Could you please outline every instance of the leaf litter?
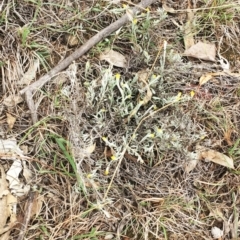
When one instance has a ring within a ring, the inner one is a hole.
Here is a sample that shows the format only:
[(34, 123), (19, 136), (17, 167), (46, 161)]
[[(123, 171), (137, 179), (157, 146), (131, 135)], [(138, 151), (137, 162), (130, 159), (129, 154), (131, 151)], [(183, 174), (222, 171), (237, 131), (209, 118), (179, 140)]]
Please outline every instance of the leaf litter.
[(125, 56), (118, 52), (113, 50), (105, 50), (104, 52), (100, 54), (99, 58), (100, 60), (104, 60), (106, 61), (113, 66), (119, 67), (122, 68), (126, 68), (127, 66), (127, 60)]
[(211, 161), (218, 164), (229, 168), (234, 169), (234, 166), (233, 159), (229, 157), (224, 154), (214, 150), (208, 149), (202, 146), (198, 145), (197, 148), (198, 153), (199, 155), (199, 159), (205, 159), (207, 161)]
[(18, 83), (20, 85), (29, 85), (34, 78), (36, 77), (38, 69), (39, 69), (39, 65), (40, 65), (39, 59), (35, 59), (37, 60), (33, 60), (33, 62), (31, 62), (29, 67), (27, 71), (24, 74)]
[(216, 60), (216, 49), (214, 44), (208, 43), (204, 43), (200, 41), (199, 42), (191, 46), (187, 49), (185, 50), (184, 55), (185, 56), (191, 57), (199, 59), (208, 61), (212, 61), (215, 62)]
[(13, 127), (16, 121), (16, 118), (10, 114), (8, 113), (6, 113), (7, 117), (7, 121), (9, 128), (9, 129), (13, 129)]

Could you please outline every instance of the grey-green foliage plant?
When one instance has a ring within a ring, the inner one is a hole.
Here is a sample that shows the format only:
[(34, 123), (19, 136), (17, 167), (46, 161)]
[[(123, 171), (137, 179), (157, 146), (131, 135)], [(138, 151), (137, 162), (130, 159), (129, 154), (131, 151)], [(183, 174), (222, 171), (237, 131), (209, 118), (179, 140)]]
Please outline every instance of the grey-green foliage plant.
[[(156, 152), (173, 151), (182, 151), (190, 141), (195, 141), (205, 134), (199, 131), (190, 117), (180, 114), (178, 109), (181, 102), (176, 101), (177, 92), (168, 94), (166, 87), (169, 83), (165, 84), (166, 78), (173, 79), (174, 73), (170, 68), (170, 66), (178, 66), (182, 67), (184, 71), (188, 71), (191, 67), (183, 63), (181, 57), (175, 53), (164, 48), (164, 55), (160, 57), (158, 65), (150, 72), (146, 81), (152, 94), (151, 100), (144, 105), (139, 103), (147, 95), (147, 87), (139, 79), (138, 73), (128, 78), (124, 75), (114, 74), (112, 67), (101, 69), (100, 74), (97, 79), (91, 79), (85, 84), (86, 92), (86, 109), (88, 122), (92, 129), (90, 138), (101, 138), (104, 143), (112, 149), (117, 159), (122, 153), (123, 149), (127, 149), (127, 151), (137, 157), (139, 161), (143, 162), (143, 157), (150, 161), (154, 160), (156, 156)], [(155, 114), (156, 106), (161, 107), (172, 102), (174, 106), (171, 111), (172, 115), (159, 112)], [(136, 41), (138, 41), (138, 35), (144, 28), (147, 23), (137, 26), (132, 23), (132, 30)], [(92, 70), (89, 61), (86, 65), (87, 72)], [(184, 96), (181, 101), (190, 101), (190, 97)], [(149, 115), (153, 115), (145, 121), (141, 122), (143, 118)], [(165, 58), (170, 64), (165, 70)], [(183, 125), (187, 128), (187, 135)], [(147, 62), (152, 61), (152, 59), (147, 59)], [(158, 75), (152, 73), (156, 71)], [(89, 75), (85, 73), (85, 78)], [(146, 21), (149, 21), (149, 14), (148, 17)], [(133, 117), (129, 118), (130, 114)], [(134, 131), (138, 128), (137, 132)]]
[[(130, 122), (126, 122), (126, 118), (133, 110), (139, 102), (139, 96), (144, 96), (146, 92), (139, 82), (136, 75), (131, 79), (127, 79), (113, 74), (111, 68), (102, 70), (102, 75), (101, 80), (97, 79), (89, 82), (87, 88), (86, 103), (91, 112), (90, 124), (101, 137), (107, 138), (104, 143), (115, 150), (116, 156), (120, 156), (124, 145), (126, 147), (131, 138), (131, 142), (128, 148), (128, 152), (138, 157), (139, 161), (143, 161), (141, 156), (144, 156), (150, 160), (154, 159), (156, 150), (161, 152), (168, 151), (181, 151), (189, 141), (195, 141), (206, 133), (199, 131), (188, 115), (181, 114), (177, 111), (171, 116), (165, 116), (161, 113), (154, 115), (154, 106), (174, 102), (177, 96), (170, 96), (164, 99), (156, 96), (147, 106), (140, 107)], [(160, 76), (149, 76), (148, 84), (153, 94), (159, 91), (159, 86)], [(153, 117), (143, 123), (136, 135), (133, 138), (134, 132), (142, 118), (153, 112)]]

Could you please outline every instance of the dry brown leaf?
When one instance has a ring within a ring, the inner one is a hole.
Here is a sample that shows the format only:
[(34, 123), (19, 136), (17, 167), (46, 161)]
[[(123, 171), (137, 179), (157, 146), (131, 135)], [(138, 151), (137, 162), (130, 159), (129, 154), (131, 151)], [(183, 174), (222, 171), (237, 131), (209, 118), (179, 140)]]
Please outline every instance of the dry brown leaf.
[(13, 195), (12, 194), (8, 194), (7, 196), (8, 210), (10, 217), (10, 223), (12, 223), (12, 224), (16, 222), (17, 221), (17, 217), (16, 213), (17, 215), (16, 207), (15, 207), (17, 204), (17, 197), (16, 197)]
[(175, 13), (176, 12), (175, 9), (172, 8), (167, 6), (168, 5), (164, 2), (162, 5), (162, 9), (167, 12), (170, 13)]
[(206, 73), (204, 74), (200, 77), (199, 84), (201, 86), (206, 83), (213, 78), (213, 74), (211, 73)]
[(31, 63), (26, 73), (24, 73), (23, 78), (22, 76), (21, 80), (17, 83), (21, 85), (26, 85), (30, 84), (32, 80), (36, 77), (37, 71), (39, 67), (39, 59), (37, 59), (32, 62), (34, 63)]
[(0, 235), (1, 235), (10, 230), (14, 224), (16, 220), (16, 212), (13, 211), (17, 208), (13, 205), (16, 205), (17, 201), (15, 197), (12, 195), (10, 193), (8, 189), (8, 183), (6, 179), (6, 175), (4, 170), (2, 166), (0, 165), (1, 174), (0, 181), (0, 195), (1, 193), (0, 202), (0, 211), (1, 215), (0, 220)]
[(188, 49), (185, 50), (184, 55), (190, 57), (196, 58), (208, 61), (212, 61), (215, 62), (216, 53), (216, 49), (214, 44), (208, 43), (198, 42), (198, 43), (194, 45)]
[(66, 40), (68, 47), (72, 48), (73, 47), (77, 46), (79, 43), (79, 39), (76, 35), (72, 35), (70, 34), (66, 36)]
[(140, 82), (144, 82), (145, 83), (148, 79), (149, 73), (150, 75), (150, 71), (147, 67), (146, 69), (143, 69), (137, 72), (138, 81)]
[(226, 73), (222, 72), (218, 72), (214, 73), (206, 73), (201, 76), (199, 81), (199, 85), (201, 86), (206, 83), (210, 80), (214, 78), (215, 76), (219, 76), (226, 75)]
[(234, 166), (233, 159), (217, 151), (202, 147), (198, 147), (197, 150), (198, 152), (199, 150), (199, 158), (202, 159), (208, 160), (223, 166), (234, 169)]
[(7, 122), (10, 130), (12, 129), (16, 121), (16, 118), (11, 115), (12, 114), (6, 113), (7, 118)]
[(3, 240), (9, 240), (10, 238), (9, 239), (10, 235), (10, 231), (7, 231), (9, 232), (4, 232), (6, 233), (2, 234), (0, 239)]
[(86, 151), (86, 153), (90, 155), (91, 154), (94, 152), (96, 145), (96, 143), (93, 144), (87, 147), (85, 151)]
[(111, 64), (111, 65), (123, 68), (126, 68), (127, 66), (127, 59), (122, 54), (117, 52), (113, 50), (106, 50), (106, 51), (102, 53), (99, 57), (100, 60), (104, 60)]
[(23, 100), (23, 98), (19, 95), (11, 95), (9, 96), (3, 100), (3, 104), (8, 107), (13, 107), (22, 102)]
[(35, 194), (35, 196), (33, 200), (31, 211), (30, 215), (31, 217), (35, 216), (36, 217), (40, 214), (44, 200), (44, 196), (43, 195)]
[(195, 159), (188, 161), (185, 167), (186, 174), (187, 173), (188, 173), (192, 171), (197, 165), (198, 161), (198, 159)]

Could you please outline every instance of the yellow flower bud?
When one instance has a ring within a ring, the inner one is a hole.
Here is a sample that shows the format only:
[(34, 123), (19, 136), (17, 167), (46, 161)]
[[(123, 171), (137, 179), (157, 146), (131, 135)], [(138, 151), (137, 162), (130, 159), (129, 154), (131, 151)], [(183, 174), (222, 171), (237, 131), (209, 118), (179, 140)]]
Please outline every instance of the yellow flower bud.
[(179, 101), (181, 99), (182, 93), (180, 92), (178, 92), (178, 94), (176, 98), (176, 101)]
[(148, 135), (150, 138), (154, 138), (156, 136), (154, 135), (156, 134), (152, 133)]
[(107, 141), (107, 137), (102, 137), (102, 139), (105, 143)]
[(190, 96), (193, 98), (195, 94), (196, 93), (192, 90), (190, 93)]
[(116, 79), (116, 80), (120, 80), (121, 75), (119, 74), (121, 73), (118, 73), (115, 75)]
[(109, 168), (107, 167), (104, 173), (104, 175), (109, 175)]
[(132, 22), (133, 22), (134, 25), (136, 25), (138, 21), (135, 17)]
[(161, 134), (162, 132), (163, 134), (163, 130), (161, 128), (157, 128), (157, 133)]

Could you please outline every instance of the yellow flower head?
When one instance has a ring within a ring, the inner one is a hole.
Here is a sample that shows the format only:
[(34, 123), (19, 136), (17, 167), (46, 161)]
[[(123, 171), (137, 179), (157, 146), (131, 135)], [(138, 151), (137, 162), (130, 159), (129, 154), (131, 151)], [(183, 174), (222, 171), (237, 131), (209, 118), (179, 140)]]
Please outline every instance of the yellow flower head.
[(89, 179), (93, 177), (93, 174), (88, 174), (87, 177)]
[(162, 134), (163, 132), (164, 131), (160, 128), (157, 128), (157, 132), (158, 134)]
[(148, 8), (144, 9), (147, 11), (145, 12), (150, 12), (150, 9)]
[(138, 21), (135, 17), (132, 22), (133, 22), (134, 25), (136, 25)]
[(128, 5), (124, 4), (122, 4), (122, 6), (124, 9), (128, 8)]
[(118, 158), (114, 155), (112, 155), (111, 158), (111, 160), (116, 160)]
[(190, 93), (191, 98), (193, 98), (195, 94), (196, 93), (192, 90)]
[(102, 139), (105, 143), (107, 141), (107, 137), (102, 137)]
[(180, 92), (178, 92), (178, 94), (176, 98), (176, 101), (179, 101), (181, 99), (182, 93)]
[(119, 74), (121, 73), (118, 73), (115, 75), (116, 79), (116, 80), (120, 80), (121, 75)]
[(155, 136), (155, 134), (154, 133), (150, 133), (148, 136), (151, 138), (154, 138)]
[(104, 175), (109, 175), (109, 167), (107, 167), (104, 173)]

